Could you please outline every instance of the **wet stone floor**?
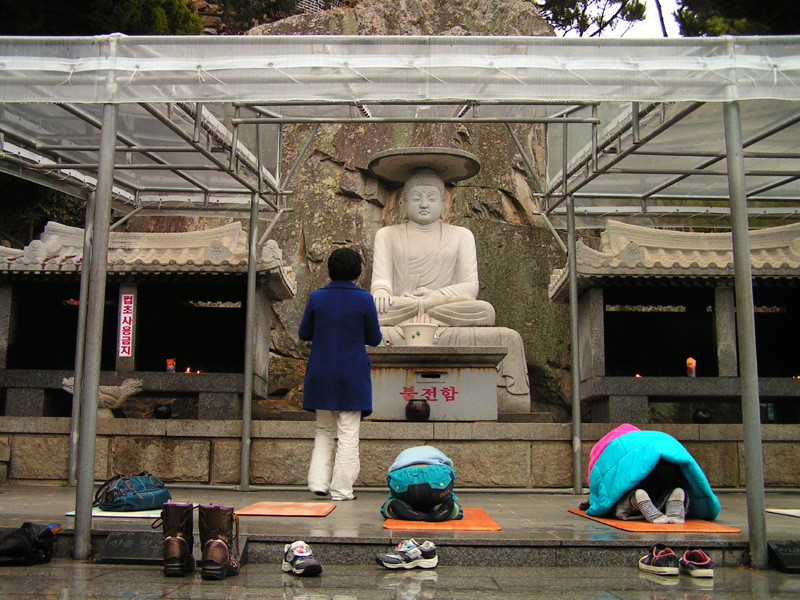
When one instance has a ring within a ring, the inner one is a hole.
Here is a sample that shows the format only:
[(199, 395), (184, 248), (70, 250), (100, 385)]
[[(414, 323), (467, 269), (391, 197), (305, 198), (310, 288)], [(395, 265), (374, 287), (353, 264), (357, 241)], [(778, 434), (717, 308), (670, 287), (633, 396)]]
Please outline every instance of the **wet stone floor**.
[(300, 600), (462, 600), (571, 599), (613, 600), (723, 600), (728, 599), (787, 600), (800, 598), (800, 575), (740, 568), (717, 568), (713, 579), (694, 579), (686, 575), (662, 577), (641, 573), (636, 566), (604, 567), (466, 567), (443, 566), (430, 570), (389, 571), (377, 565), (323, 565), (322, 576), (303, 578), (283, 573), (279, 564), (245, 564), (239, 576), (220, 581), (203, 581), (198, 573), (181, 578), (164, 578), (159, 567), (130, 565), (101, 565), (61, 558), (45, 565), (30, 567), (0, 568), (0, 600), (38, 598), (53, 600), (94, 599), (132, 600), (163, 598), (225, 600), (253, 599)]

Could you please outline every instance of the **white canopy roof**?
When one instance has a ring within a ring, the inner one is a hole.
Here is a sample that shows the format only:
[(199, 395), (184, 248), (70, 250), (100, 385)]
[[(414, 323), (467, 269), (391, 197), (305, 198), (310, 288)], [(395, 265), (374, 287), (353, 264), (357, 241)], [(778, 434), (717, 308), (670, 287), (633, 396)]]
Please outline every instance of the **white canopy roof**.
[(602, 101), (719, 101), (761, 99), (796, 100), (800, 63), (800, 37), (744, 37), (657, 39), (573, 39), (544, 37), (414, 36), (168, 36), (130, 37), (116, 34), (89, 38), (0, 38), (0, 53), (4, 62), (0, 77), (3, 101), (96, 103), (107, 102), (253, 102), (260, 103), (398, 101), (421, 103), (430, 100), (593, 102)]
[[(118, 34), (87, 38), (0, 38), (0, 131), (3, 135), (0, 169), (83, 196), (96, 182), (102, 104), (120, 104), (115, 165), (115, 208), (231, 210), (243, 208), (256, 193), (270, 212), (282, 202), (271, 193), (281, 191), (279, 122), (483, 122), (504, 123), (539, 122), (548, 125), (547, 179), (541, 183), (542, 210), (559, 224), (563, 195), (574, 195), (580, 222), (591, 225), (596, 217), (636, 217), (641, 224), (681, 222), (698, 215), (717, 217), (726, 224), (728, 195), (721, 102), (740, 101), (750, 212), (777, 220), (797, 217), (800, 187), (800, 37), (677, 39), (572, 39), (541, 37), (271, 36), (128, 37)], [(565, 187), (561, 175), (566, 130), (569, 178)]]
[[(294, 167), (284, 179), (280, 171), (280, 124), (292, 122), (504, 122), (539, 187), (541, 213), (558, 226), (565, 198), (571, 197), (584, 224), (605, 216), (682, 224), (695, 215), (717, 218), (725, 226), (729, 213), (726, 151), (731, 146), (736, 208), (741, 208), (741, 179), (750, 212), (778, 221), (797, 218), (800, 172), (800, 37), (639, 40), (581, 40), (537, 37), (402, 37), (358, 36), (128, 37), (113, 35), (91, 38), (0, 38), (0, 169), (80, 195), (94, 188), (101, 173), (99, 201), (107, 208), (111, 152), (99, 152), (102, 122), (108, 147), (116, 134), (112, 193), (118, 211), (166, 209), (228, 211), (246, 207), (257, 196), (265, 213), (283, 208), (283, 194)], [(750, 538), (756, 567), (767, 567), (754, 328), (751, 297), (744, 293), (750, 283), (746, 268), (736, 268), (743, 399)], [(80, 419), (81, 462), (77, 478), (75, 557), (88, 557), (96, 418)], [(82, 404), (96, 417), (102, 311), (103, 265), (89, 283), (92, 311), (88, 311), (86, 367)], [(541, 181), (513, 131), (515, 122), (545, 123), (549, 140), (545, 181)], [(244, 391), (241, 490), (249, 489), (249, 394)], [(571, 302), (571, 337), (577, 349), (577, 302)], [(737, 209), (733, 240), (748, 239)], [(580, 458), (580, 420), (573, 424), (574, 456)], [(577, 390), (578, 356), (572, 352), (573, 390)], [(254, 278), (248, 277), (248, 306), (254, 306)], [(252, 361), (246, 357), (244, 381), (252, 379)], [(105, 253), (107, 240), (96, 234), (97, 251)], [(573, 391), (573, 414), (580, 415), (578, 392)], [(580, 492), (580, 468), (574, 468), (576, 494)], [(743, 148), (745, 173), (741, 173), (739, 153)], [(255, 313), (250, 311), (247, 330), (251, 332)], [(119, 104), (119, 115), (105, 107)]]

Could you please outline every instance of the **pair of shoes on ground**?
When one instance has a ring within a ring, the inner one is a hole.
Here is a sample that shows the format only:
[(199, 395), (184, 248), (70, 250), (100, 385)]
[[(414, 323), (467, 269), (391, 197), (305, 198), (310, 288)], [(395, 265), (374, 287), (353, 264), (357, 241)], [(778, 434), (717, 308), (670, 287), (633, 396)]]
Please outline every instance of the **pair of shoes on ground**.
[[(198, 510), (200, 543), (202, 554), (201, 578), (205, 580), (222, 580), (229, 576), (238, 575), (240, 567), (239, 560), (239, 520), (232, 506), (212, 505), (200, 505)], [(193, 552), (194, 539), (193, 528), (194, 520), (193, 516), (194, 504), (190, 502), (184, 503), (175, 503), (170, 500), (163, 504), (160, 517), (150, 526), (155, 529), (161, 526), (163, 542), (163, 572), (166, 577), (181, 577), (193, 571), (195, 567)]]
[(639, 570), (658, 575), (675, 576), (682, 572), (686, 573), (695, 578), (710, 578), (714, 576), (714, 563), (708, 554), (698, 548), (691, 548), (685, 551), (680, 557), (671, 549), (662, 544), (657, 544), (651, 548), (650, 552), (639, 560)]
[(322, 567), (319, 561), (314, 558), (311, 548), (303, 541), (296, 541), (290, 544), (286, 544), (284, 548), (284, 556), (281, 564), (283, 572), (292, 573), (302, 577), (319, 575), (322, 571)]
[(388, 553), (376, 555), (376, 563), (390, 569), (411, 569), (415, 568), (428, 569), (435, 568), (438, 564), (438, 559), (435, 544), (427, 539), (420, 544), (414, 539), (407, 539), (402, 541), (396, 546), (394, 550)]

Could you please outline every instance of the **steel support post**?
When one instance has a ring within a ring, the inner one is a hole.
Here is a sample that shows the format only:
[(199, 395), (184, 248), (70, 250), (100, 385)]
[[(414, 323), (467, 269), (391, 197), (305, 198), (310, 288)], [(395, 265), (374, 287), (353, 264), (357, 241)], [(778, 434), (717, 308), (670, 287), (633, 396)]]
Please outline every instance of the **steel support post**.
[(105, 298), (111, 198), (114, 170), (114, 162), (117, 128), (118, 106), (105, 103), (103, 110), (99, 158), (91, 265), (88, 290), (86, 331), (84, 349), (84, 366), (81, 397), (75, 517), (73, 558), (86, 560), (90, 554), (90, 547), (97, 423), (104, 306)]
[(87, 200), (84, 235), (83, 254), (81, 264), (81, 272), (79, 298), (79, 304), (73, 388), (68, 466), (68, 485), (74, 487), (77, 482), (77, 470), (80, 410), (81, 405), (84, 355), (88, 296), (91, 263), (92, 241), (94, 226), (95, 192), (89, 192)]
[(729, 189), (731, 205), (732, 237), (734, 261), (739, 364), (742, 398), (746, 492), (751, 563), (755, 568), (762, 569), (768, 568), (764, 498), (764, 479), (757, 364), (755, 323), (748, 221), (742, 137), (738, 102), (724, 103), (724, 117)]
[(252, 396), (253, 388), (253, 366), (255, 346), (255, 312), (258, 238), (257, 237), (259, 200), (258, 194), (252, 194), (251, 201), (250, 220), (248, 242), (248, 265), (246, 303), (246, 316), (244, 370), (244, 381), (242, 413), (242, 420), (240, 486), (240, 491), (249, 491), (250, 465), (251, 433)]
[(582, 492), (581, 429), (580, 382), (580, 367), (578, 321), (577, 262), (576, 257), (576, 233), (574, 203), (574, 198), (570, 195), (567, 199), (568, 252), (570, 328), (571, 384), (572, 424), (573, 467), (573, 493), (579, 496)]

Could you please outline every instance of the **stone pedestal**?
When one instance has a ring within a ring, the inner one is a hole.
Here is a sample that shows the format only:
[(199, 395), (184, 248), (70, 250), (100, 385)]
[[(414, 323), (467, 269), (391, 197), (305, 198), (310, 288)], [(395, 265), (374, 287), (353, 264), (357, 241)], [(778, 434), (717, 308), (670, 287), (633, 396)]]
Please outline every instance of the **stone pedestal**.
[(241, 401), (238, 393), (225, 393), (199, 392), (198, 415), (198, 420), (240, 420), (242, 417), (242, 412)]
[(508, 350), (504, 347), (418, 347), (408, 346), (390, 347), (382, 346), (369, 350), (372, 367), (373, 409), (372, 420), (406, 420), (405, 409), (407, 401), (414, 399), (426, 399), (430, 406), (430, 421), (497, 421), (498, 405), (496, 379), (496, 368)]
[(580, 353), (579, 358), (580, 382), (589, 378), (605, 375), (605, 329), (604, 325), (605, 311), (603, 293), (603, 289), (598, 287), (588, 288), (579, 298), (578, 309), (578, 328)]
[(40, 388), (9, 388), (7, 391), (5, 416), (26, 416), (39, 417), (46, 416), (45, 412), (46, 408), (45, 403), (45, 390)]
[[(437, 348), (450, 348), (459, 351), (469, 348), (475, 349), (488, 348), (503, 348), (506, 353), (495, 369), (498, 413), (525, 413), (531, 410), (530, 390), (523, 342), (519, 333), (513, 329), (502, 327), (440, 327), (437, 333), (439, 339), (435, 346)], [(381, 327), (383, 339), (395, 349), (407, 346), (400, 327)]]
[(716, 287), (714, 298), (714, 317), (718, 366), (718, 376), (723, 377), (738, 377), (738, 357), (735, 298), (734, 290), (730, 287)]
[(649, 415), (648, 396), (618, 396), (612, 395), (594, 402), (591, 407), (592, 423), (649, 423)]

